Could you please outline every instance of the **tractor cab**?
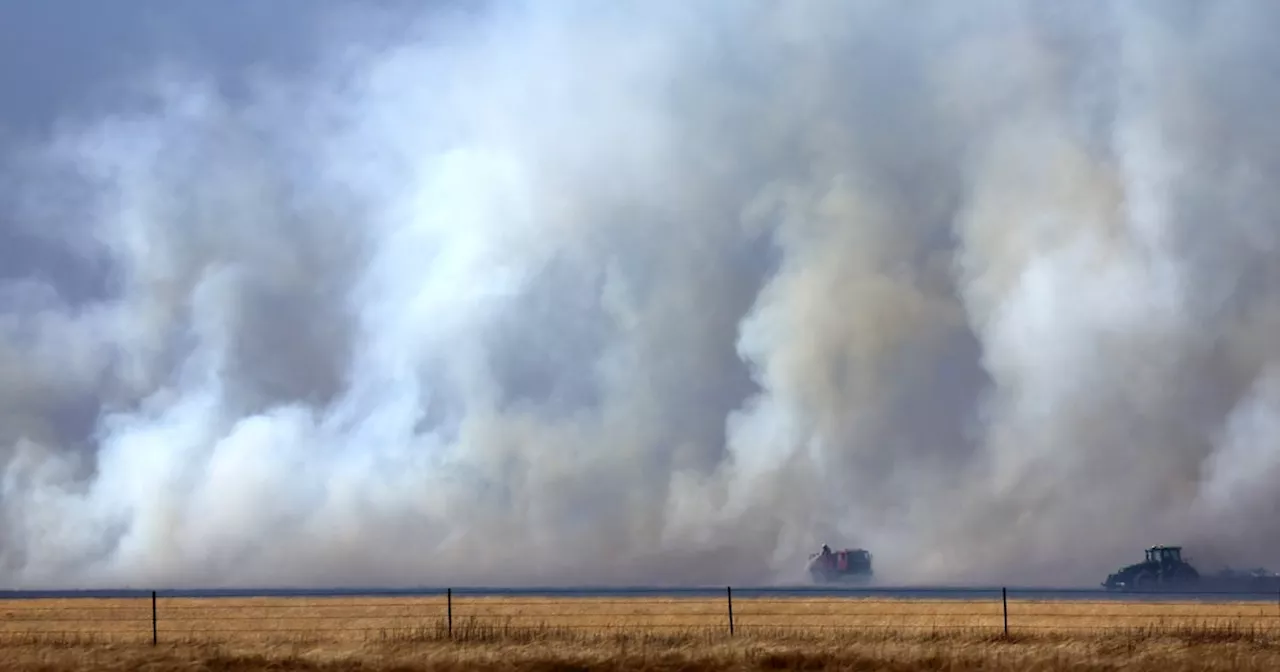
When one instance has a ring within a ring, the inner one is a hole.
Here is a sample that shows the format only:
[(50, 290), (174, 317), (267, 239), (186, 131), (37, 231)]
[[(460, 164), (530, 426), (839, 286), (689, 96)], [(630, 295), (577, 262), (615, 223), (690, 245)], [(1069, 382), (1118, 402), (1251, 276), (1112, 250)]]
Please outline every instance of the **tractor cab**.
[(1163, 567), (1182, 565), (1182, 561), (1181, 552), (1182, 548), (1178, 546), (1152, 546), (1146, 550), (1146, 561), (1152, 564), (1159, 565)]

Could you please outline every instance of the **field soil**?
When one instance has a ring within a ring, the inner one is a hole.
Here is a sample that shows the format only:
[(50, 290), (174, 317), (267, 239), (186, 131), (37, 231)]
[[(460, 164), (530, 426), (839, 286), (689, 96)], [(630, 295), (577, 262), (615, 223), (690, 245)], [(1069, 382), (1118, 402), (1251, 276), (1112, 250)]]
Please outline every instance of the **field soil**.
[(726, 599), (604, 599), (454, 598), (451, 609), (444, 598), (365, 598), (158, 599), (153, 624), (151, 600), (31, 600), (0, 602), (0, 659), (5, 669), (54, 671), (76, 669), (123, 670), (401, 670), (434, 669), (526, 670), (823, 670), (1280, 670), (1280, 605), (1273, 603), (1199, 603), (1084, 601), (1009, 601), (1007, 635), (1000, 601), (860, 599), (846, 598), (734, 600), (732, 633)]

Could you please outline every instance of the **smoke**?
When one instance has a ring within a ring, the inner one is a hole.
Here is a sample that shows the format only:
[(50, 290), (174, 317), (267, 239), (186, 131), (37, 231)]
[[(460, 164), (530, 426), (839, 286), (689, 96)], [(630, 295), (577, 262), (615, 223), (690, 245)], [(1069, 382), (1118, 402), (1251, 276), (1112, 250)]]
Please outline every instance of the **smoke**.
[(232, 96), (203, 70), (177, 61), (137, 73), (109, 113), (66, 115), (51, 134), (9, 147), (0, 291), (0, 576), (8, 586), (771, 582), (799, 580), (806, 554), (823, 542), (871, 548), (881, 581), (1094, 583), (1153, 543), (1184, 543), (1191, 556), (1247, 566), (1280, 562), (1271, 519), (1280, 502), (1274, 429), (1280, 424), (1280, 249), (1269, 177), (1280, 165), (1280, 143), (1271, 126), (1280, 53), (1270, 42), (1280, 11), (1264, 2), (1055, 3), (1005, 0), (947, 3), (718, 1), (580, 3), (567, 0), (399, 15), (397, 35), (373, 30), (373, 9), (338, 15), (357, 37), (303, 71), (264, 73)]

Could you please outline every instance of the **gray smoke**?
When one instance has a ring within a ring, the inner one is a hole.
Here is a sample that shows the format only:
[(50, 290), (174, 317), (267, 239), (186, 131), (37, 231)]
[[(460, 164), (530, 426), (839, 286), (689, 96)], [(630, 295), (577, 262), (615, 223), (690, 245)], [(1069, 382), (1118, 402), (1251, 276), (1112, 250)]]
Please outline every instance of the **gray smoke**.
[(570, 0), (455, 9), (349, 9), (322, 20), (335, 47), (303, 68), (263, 70), (234, 92), (188, 60), (128, 71), (112, 104), (61, 110), (57, 122), (5, 145), (6, 208), (0, 234), (0, 579), (9, 586), (771, 582), (799, 579), (806, 553), (824, 542), (871, 548), (883, 582), (1018, 582), (1094, 584), (1151, 543), (1184, 543), (1193, 558), (1249, 566), (1280, 563), (1272, 518), (1280, 503), (1280, 344), (1280, 199), (1269, 187), (1280, 157), (1271, 115), (1280, 92), (1275, 3), (977, 1), (920, 3), (748, 0), (579, 2)]

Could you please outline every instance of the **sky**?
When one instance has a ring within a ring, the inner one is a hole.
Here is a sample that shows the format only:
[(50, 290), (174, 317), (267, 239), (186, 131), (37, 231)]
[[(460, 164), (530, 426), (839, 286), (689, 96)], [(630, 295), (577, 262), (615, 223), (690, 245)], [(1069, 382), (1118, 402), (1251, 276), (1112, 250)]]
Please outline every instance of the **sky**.
[(0, 585), (17, 587), (802, 582), (805, 557), (823, 543), (870, 548), (882, 582), (1094, 585), (1153, 543), (1182, 544), (1198, 567), (1280, 565), (1273, 539), (1280, 408), (1277, 202), (1269, 186), (1280, 160), (1270, 114), (1280, 89), (1280, 51), (1270, 42), (1280, 11), (1266, 1), (1082, 3), (1014, 0), (901, 4), (878, 0), (545, 1), (479, 2), (16, 2), (0, 4), (0, 548)]

